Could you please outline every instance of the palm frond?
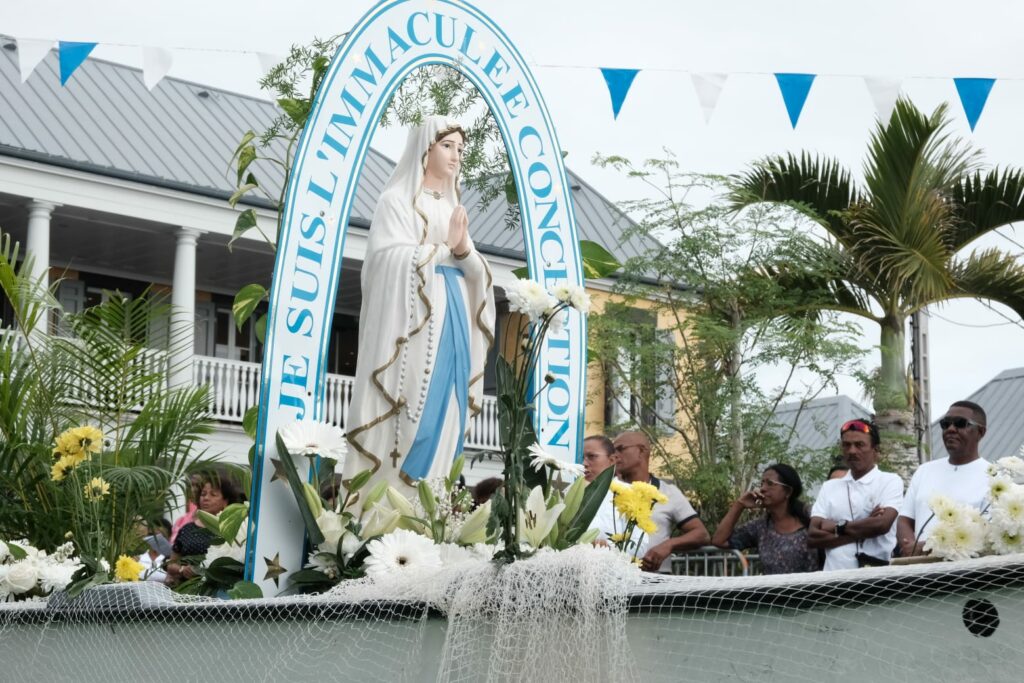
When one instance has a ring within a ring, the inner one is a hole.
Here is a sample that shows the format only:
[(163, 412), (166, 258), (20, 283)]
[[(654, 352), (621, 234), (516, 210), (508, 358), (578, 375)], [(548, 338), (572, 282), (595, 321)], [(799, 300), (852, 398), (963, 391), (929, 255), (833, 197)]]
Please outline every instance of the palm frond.
[(953, 252), (960, 250), (975, 239), (998, 228), (1024, 219), (1024, 172), (1018, 169), (992, 169), (983, 176), (980, 172), (965, 176), (962, 182), (955, 185), (950, 195), (956, 211), (956, 222), (948, 238)]
[(956, 260), (951, 265), (953, 280), (953, 297), (967, 297), (999, 302), (1009, 307), (1024, 318), (1024, 265), (1018, 257), (1004, 253), (997, 249), (989, 249), (973, 253), (964, 260)]
[(823, 226), (837, 240), (845, 245), (851, 236), (844, 214), (851, 206), (861, 202), (849, 172), (836, 160), (813, 156), (805, 152), (798, 157), (792, 154), (769, 158), (757, 164), (746, 174), (736, 179), (728, 196), (729, 203), (737, 209), (761, 202), (774, 202), (787, 205)]

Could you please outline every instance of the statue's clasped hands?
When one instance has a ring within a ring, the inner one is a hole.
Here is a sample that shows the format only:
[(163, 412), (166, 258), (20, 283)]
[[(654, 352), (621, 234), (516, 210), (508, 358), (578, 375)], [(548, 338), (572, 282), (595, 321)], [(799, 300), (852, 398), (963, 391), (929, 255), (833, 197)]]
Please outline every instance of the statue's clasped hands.
[(453, 211), (450, 218), (448, 236), (446, 243), (451, 250), (454, 256), (461, 258), (468, 255), (470, 245), (468, 229), (468, 216), (464, 207), (460, 204)]

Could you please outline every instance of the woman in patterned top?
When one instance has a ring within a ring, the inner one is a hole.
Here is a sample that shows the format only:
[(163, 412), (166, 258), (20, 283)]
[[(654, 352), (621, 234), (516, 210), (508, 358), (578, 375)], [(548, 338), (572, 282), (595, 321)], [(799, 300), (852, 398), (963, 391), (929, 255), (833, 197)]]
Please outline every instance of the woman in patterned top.
[[(201, 520), (197, 517), (180, 528), (172, 547), (173, 552), (165, 567), (166, 575), (165, 583), (172, 587), (184, 580), (190, 579), (196, 575), (192, 565), (181, 561), (185, 558), (205, 554), (214, 538), (213, 534), (203, 527)], [(199, 488), (198, 509), (213, 515), (219, 514), (227, 505), (243, 502), (243, 496), (238, 486), (228, 477), (215, 475), (203, 477)]]
[[(760, 487), (746, 492), (735, 501), (719, 524), (711, 541), (717, 547), (741, 550), (756, 548), (765, 574), (808, 572), (820, 570), (819, 553), (807, 547), (807, 529), (809, 522), (806, 505), (801, 499), (802, 483), (796, 470), (786, 464), (774, 464), (764, 470)], [(765, 514), (736, 528), (736, 523), (745, 510), (764, 510)]]

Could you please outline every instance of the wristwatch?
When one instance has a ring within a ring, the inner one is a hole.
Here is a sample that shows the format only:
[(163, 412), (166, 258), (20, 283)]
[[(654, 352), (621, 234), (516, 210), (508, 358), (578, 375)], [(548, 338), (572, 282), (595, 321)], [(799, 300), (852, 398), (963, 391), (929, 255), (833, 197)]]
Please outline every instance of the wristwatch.
[(848, 522), (844, 520), (838, 523), (835, 528), (835, 532), (837, 536), (846, 534), (846, 527)]

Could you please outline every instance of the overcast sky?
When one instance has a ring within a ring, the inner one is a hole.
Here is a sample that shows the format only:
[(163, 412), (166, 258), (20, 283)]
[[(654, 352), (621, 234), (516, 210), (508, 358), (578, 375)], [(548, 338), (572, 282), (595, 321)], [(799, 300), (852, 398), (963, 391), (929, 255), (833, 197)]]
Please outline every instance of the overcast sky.
[[(594, 153), (625, 155), (637, 161), (672, 149), (687, 170), (734, 174), (762, 155), (805, 149), (835, 156), (858, 173), (876, 112), (861, 76), (904, 78), (903, 91), (928, 112), (944, 100), (950, 102), (957, 133), (971, 138), (995, 165), (1024, 165), (1024, 136), (1019, 133), (1024, 110), (1024, 56), (1018, 34), (1024, 22), (1024, 4), (990, 0), (973, 2), (868, 0), (841, 3), (818, 0), (725, 1), (478, 0), (477, 4), (505, 30), (531, 64), (551, 112), (571, 168), (613, 200), (629, 199), (634, 191), (622, 178), (589, 164)], [(249, 51), (284, 55), (291, 44), (346, 31), (370, 7), (372, 2), (292, 0), (286, 2), (185, 0), (168, 3), (110, 0), (78, 3), (36, 0), (0, 3), (0, 32), (18, 37), (101, 42), (93, 56), (140, 65), (139, 45), (178, 48), (170, 75), (258, 96), (259, 63)], [(938, 309), (930, 324), (933, 419), (952, 401), (967, 396), (1004, 369), (1023, 365), (1024, 331), (1017, 316), (999, 305), (994, 311), (977, 302), (953, 302)], [(974, 133), (970, 133), (951, 78), (962, 76), (999, 77)], [(792, 131), (772, 72), (818, 73), (796, 130)], [(688, 75), (692, 72), (731, 73), (710, 124), (705, 124)], [(612, 116), (608, 93), (597, 67), (642, 68), (616, 121)], [(1017, 229), (985, 242), (1023, 253), (1024, 231)], [(841, 390), (861, 401), (858, 386), (850, 379)], [(866, 329), (865, 346), (877, 344), (876, 327)], [(385, 139), (382, 151), (395, 157), (394, 142)]]

